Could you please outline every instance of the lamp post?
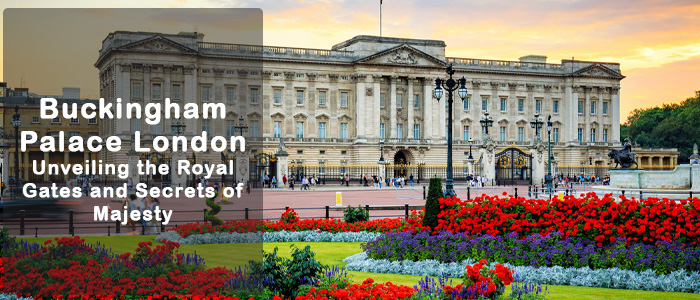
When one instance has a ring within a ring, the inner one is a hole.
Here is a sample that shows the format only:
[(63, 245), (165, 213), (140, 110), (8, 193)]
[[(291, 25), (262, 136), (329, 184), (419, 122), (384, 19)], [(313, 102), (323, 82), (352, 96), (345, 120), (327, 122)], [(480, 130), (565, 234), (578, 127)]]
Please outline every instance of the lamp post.
[(380, 144), (380, 158), (378, 162), (380, 164), (385, 164), (385, 160), (383, 155), (384, 139), (380, 139), (379, 146)]
[(544, 123), (539, 116), (539, 112), (536, 112), (533, 119), (530, 123), (532, 128), (534, 128), (536, 131), (535, 138), (539, 137), (539, 131), (543, 124)]
[(243, 136), (243, 132), (248, 130), (248, 126), (245, 122), (244, 124), (244, 120), (243, 116), (240, 116), (239, 119), (239, 123), (234, 125), (234, 131), (239, 131), (239, 136)]
[(551, 135), (553, 124), (551, 121), (551, 114), (550, 116), (549, 114), (547, 123), (548, 139), (548, 172), (546, 176), (545, 177), (545, 181), (548, 191), (548, 192), (551, 196), (553, 184), (552, 169), (552, 163), (553, 163), (551, 151)]
[(488, 128), (493, 126), (493, 120), (489, 115), (489, 113), (487, 109), (484, 113), (484, 115), (480, 121), (479, 121), (481, 125), (482, 129), (482, 139), (489, 136), (489, 133)]
[[(15, 163), (15, 176), (14, 187), (19, 183), (19, 149), (19, 128), (21, 124), (18, 104), (15, 107), (15, 113), (12, 118), (12, 124), (15, 130), (15, 153), (14, 157)], [(14, 198), (14, 189), (12, 189), (12, 195)]]
[[(186, 128), (186, 124), (182, 122), (181, 122), (180, 118), (179, 118), (174, 121), (176, 122), (171, 123), (171, 127), (172, 135), (175, 136), (179, 136), (183, 134)], [(176, 163), (174, 159), (173, 158), (173, 151), (171, 147), (171, 171), (169, 176), (171, 177), (171, 182), (172, 184), (174, 178), (172, 178), (175, 173), (174, 170), (176, 170), (175, 163)], [(180, 182), (180, 179), (178, 179), (178, 182)]]
[(438, 78), (435, 81), (436, 86), (434, 90), (434, 96), (438, 102), (443, 94), (443, 89), (447, 91), (448, 111), (447, 145), (447, 157), (446, 184), (445, 197), (449, 197), (456, 196), (453, 187), (452, 153), (453, 110), (453, 92), (458, 90), (458, 94), (462, 101), (467, 97), (466, 79), (463, 77), (460, 79), (456, 80), (452, 78), (454, 71), (451, 64), (447, 67), (446, 72), (449, 76), (449, 78), (445, 80)]
[(475, 141), (471, 138), (473, 137), (469, 137), (468, 144), (469, 142), (469, 155), (468, 159), (469, 161), (473, 161), (474, 159), (472, 155), (472, 146), (474, 142)]

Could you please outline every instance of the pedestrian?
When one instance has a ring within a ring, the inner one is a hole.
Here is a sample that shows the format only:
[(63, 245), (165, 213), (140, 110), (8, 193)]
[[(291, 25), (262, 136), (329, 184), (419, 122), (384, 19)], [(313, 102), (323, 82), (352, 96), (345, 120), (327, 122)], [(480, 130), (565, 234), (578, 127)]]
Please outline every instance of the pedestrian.
[[(150, 225), (152, 230), (151, 230), (150, 234), (159, 234), (160, 232), (160, 221), (157, 220), (155, 216), (154, 216), (151, 221)], [(154, 213), (157, 207), (158, 209), (160, 204), (158, 198), (152, 198), (150, 202), (149, 209)]]
[(367, 187), (368, 185), (368, 179), (366, 174), (364, 174), (363, 178), (364, 182), (364, 186)]
[(128, 192), (131, 192), (133, 189), (133, 181), (132, 177), (129, 177), (127, 181)]
[(413, 174), (410, 174), (409, 178), (410, 182), (410, 185), (413, 186), (414, 184), (414, 178)]
[(277, 186), (277, 181), (276, 176), (273, 175), (271, 181), (271, 188), (276, 188)]
[(382, 184), (383, 178), (380, 176), (378, 180), (378, 184), (380, 190), (382, 186)]
[(289, 189), (293, 191), (294, 189), (294, 180), (292, 180), (294, 179), (290, 180), (289, 185)]
[(310, 179), (310, 183), (312, 190), (315, 190), (315, 187), (317, 180), (315, 176), (315, 173)]
[(283, 183), (283, 187), (286, 188), (287, 186), (287, 178), (286, 174), (284, 174), (282, 179)]
[(213, 186), (216, 193), (218, 194), (219, 188), (219, 186), (218, 181), (215, 181), (214, 184), (214, 186)]

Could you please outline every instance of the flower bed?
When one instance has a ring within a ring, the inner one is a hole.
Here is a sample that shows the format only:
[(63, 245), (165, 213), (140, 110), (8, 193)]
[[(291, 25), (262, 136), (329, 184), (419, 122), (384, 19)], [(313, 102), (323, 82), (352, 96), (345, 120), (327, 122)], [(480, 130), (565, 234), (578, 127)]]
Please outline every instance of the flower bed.
[(640, 242), (652, 244), (658, 241), (675, 241), (688, 244), (700, 242), (700, 199), (694, 198), (678, 202), (666, 199), (650, 198), (641, 200), (628, 199), (622, 195), (619, 199), (612, 198), (609, 194), (600, 199), (594, 192), (577, 196), (566, 196), (562, 199), (540, 200), (508, 197), (486, 196), (464, 201), (457, 198), (440, 199), (442, 210), (439, 215), (439, 224), (436, 229), (457, 232), (464, 232), (471, 235), (488, 234), (495, 236), (503, 236), (513, 231), (524, 237), (537, 232), (545, 235), (551, 232), (559, 231), (566, 237), (573, 236), (593, 240), (600, 246), (613, 243), (619, 238), (625, 238), (633, 242)]
[(186, 237), (182, 237), (174, 231), (168, 231), (157, 236), (154, 240), (158, 241), (163, 239), (181, 244), (209, 244), (232, 243), (258, 243), (289, 242), (368, 242), (373, 241), (381, 235), (381, 233), (367, 232), (341, 232), (335, 233), (319, 231), (286, 231), (272, 232), (224, 233), (218, 232), (214, 233), (196, 234), (190, 235)]
[(652, 245), (640, 243), (630, 243), (625, 239), (621, 238), (606, 246), (599, 246), (593, 241), (573, 237), (565, 238), (559, 232), (550, 232), (546, 237), (537, 233), (520, 239), (517, 233), (511, 233), (504, 236), (478, 235), (470, 236), (465, 233), (454, 233), (447, 231), (442, 231), (435, 234), (424, 232), (415, 234), (408, 232), (386, 233), (375, 240), (362, 245), (369, 257), (375, 259), (387, 259), (391, 261), (408, 260), (416, 261), (434, 259), (443, 262), (460, 262), (468, 259), (475, 260), (484, 259), (502, 262), (517, 266), (554, 266), (597, 269), (616, 268), (627, 270), (642, 271), (650, 269), (659, 274), (667, 274), (680, 269), (691, 271), (700, 270), (700, 244), (687, 245), (677, 242), (660, 241)]
[[(700, 272), (676, 271), (669, 274), (657, 274), (651, 270), (639, 272), (615, 268), (594, 270), (587, 267), (581, 268), (545, 267), (515, 266), (505, 263), (503, 265), (512, 270), (515, 282), (608, 288), (655, 291), (695, 293), (700, 293)], [(464, 261), (447, 263), (435, 260), (409, 261), (405, 260), (401, 261), (377, 260), (369, 258), (366, 253), (362, 252), (342, 260), (348, 264), (344, 267), (350, 271), (428, 276), (438, 276), (461, 277), (466, 265), (472, 265), (478, 262), (468, 259)]]

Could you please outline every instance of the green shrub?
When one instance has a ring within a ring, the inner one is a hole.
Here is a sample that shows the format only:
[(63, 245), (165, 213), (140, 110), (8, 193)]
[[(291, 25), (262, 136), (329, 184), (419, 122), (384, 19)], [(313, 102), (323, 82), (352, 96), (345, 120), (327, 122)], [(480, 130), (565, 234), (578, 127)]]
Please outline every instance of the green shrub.
[(426, 199), (425, 210), (425, 214), (423, 220), (423, 225), (432, 229), (438, 226), (438, 215), (441, 209), (440, 208), (439, 199), (445, 197), (442, 188), (442, 182), (440, 178), (431, 178), (430, 181), (428, 192)]
[(357, 208), (347, 205), (349, 206), (345, 208), (344, 213), (344, 221), (348, 223), (353, 223), (363, 221), (368, 221), (369, 219), (369, 214), (368, 210), (361, 207), (361, 205), (358, 205)]
[(217, 204), (215, 201), (218, 195), (218, 192), (215, 192), (215, 194), (213, 198), (207, 198), (206, 197), (205, 202), (207, 206), (211, 207), (211, 209), (206, 212), (205, 215), (205, 220), (210, 222), (213, 226), (219, 226), (223, 224), (223, 220), (215, 215), (221, 211), (221, 205)]
[(291, 245), (293, 249), (291, 259), (278, 256), (276, 246), (273, 252), (268, 253), (263, 251), (263, 258), (262, 262), (250, 261), (251, 276), (257, 277), (261, 282), (265, 282), (266, 286), (272, 290), (276, 291), (287, 298), (294, 298), (300, 286), (313, 282), (317, 282), (323, 273), (324, 266), (319, 261), (315, 259), (315, 253), (311, 251), (308, 245), (302, 249), (296, 247)]
[(6, 254), (12, 254), (16, 252), (17, 245), (16, 238), (9, 234), (9, 228), (3, 227), (0, 230), (0, 256), (4, 257)]

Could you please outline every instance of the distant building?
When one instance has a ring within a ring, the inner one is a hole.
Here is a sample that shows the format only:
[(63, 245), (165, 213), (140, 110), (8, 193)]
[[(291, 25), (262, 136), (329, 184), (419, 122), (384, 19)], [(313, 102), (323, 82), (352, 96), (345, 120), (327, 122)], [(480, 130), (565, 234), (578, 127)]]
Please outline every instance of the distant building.
[(62, 98), (67, 99), (80, 99), (80, 88), (69, 87), (65, 87), (62, 89), (63, 95), (62, 93)]

